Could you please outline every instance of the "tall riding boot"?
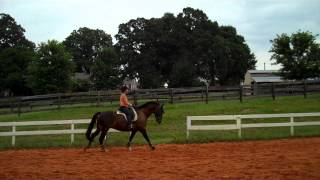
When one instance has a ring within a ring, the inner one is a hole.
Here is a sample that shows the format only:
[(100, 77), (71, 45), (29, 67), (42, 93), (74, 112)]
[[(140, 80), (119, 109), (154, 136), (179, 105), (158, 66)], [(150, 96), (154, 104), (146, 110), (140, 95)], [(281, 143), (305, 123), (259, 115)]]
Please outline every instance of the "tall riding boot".
[(128, 117), (128, 127), (131, 131), (133, 128), (132, 121), (132, 117), (130, 117), (132, 116)]
[(131, 131), (133, 128), (132, 124), (133, 118), (132, 112), (133, 113), (131, 109), (132, 108), (128, 108), (128, 113), (129, 111), (127, 118), (128, 116), (128, 127)]

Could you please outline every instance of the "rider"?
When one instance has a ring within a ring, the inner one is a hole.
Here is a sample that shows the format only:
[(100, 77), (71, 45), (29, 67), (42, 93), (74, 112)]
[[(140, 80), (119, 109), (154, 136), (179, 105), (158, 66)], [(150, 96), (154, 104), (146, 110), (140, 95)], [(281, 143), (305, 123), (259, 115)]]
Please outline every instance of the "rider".
[(127, 117), (128, 123), (130, 130), (132, 127), (132, 114), (129, 108), (131, 108), (132, 105), (129, 102), (127, 96), (129, 90), (127, 86), (122, 86), (120, 90), (121, 90), (120, 101), (120, 106), (119, 110), (125, 113)]

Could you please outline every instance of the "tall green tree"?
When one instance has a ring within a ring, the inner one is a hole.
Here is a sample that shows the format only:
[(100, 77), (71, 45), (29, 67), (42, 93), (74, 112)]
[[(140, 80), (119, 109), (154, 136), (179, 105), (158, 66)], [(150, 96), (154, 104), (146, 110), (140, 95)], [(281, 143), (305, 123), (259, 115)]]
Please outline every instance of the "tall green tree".
[(282, 65), (281, 72), (284, 77), (288, 79), (295, 79), (300, 80), (309, 78), (320, 77), (320, 44), (316, 42), (316, 37), (319, 35), (314, 35), (308, 31), (305, 32), (299, 31), (294, 33), (290, 36), (284, 33), (278, 36), (273, 40), (271, 40), (272, 46), (270, 52), (272, 53), (271, 60), (274, 60), (276, 64)]
[(31, 94), (30, 88), (28, 88), (26, 84), (27, 68), (28, 64), (33, 60), (34, 56), (34, 49), (35, 45), (31, 41), (27, 40), (24, 34), (25, 30), (21, 25), (17, 24), (13, 17), (8, 14), (0, 13), (0, 85), (0, 91), (7, 91), (11, 95), (27, 95)]
[(145, 27), (145, 19), (143, 18), (139, 18), (135, 20), (130, 20), (129, 22), (122, 24), (119, 25), (119, 31), (117, 35), (115, 36), (118, 42), (115, 46), (115, 47), (117, 51), (121, 56), (120, 57), (121, 64), (123, 65), (124, 69), (123, 73), (123, 77), (135, 78), (139, 78), (139, 73), (142, 73), (141, 72), (138, 67), (142, 65), (142, 61), (139, 61), (139, 55), (141, 52), (142, 46), (144, 46), (142, 38), (144, 38), (144, 32), (143, 28)]
[(71, 77), (74, 71), (74, 65), (72, 61), (71, 62), (72, 57), (70, 53), (66, 51), (66, 49), (64, 45), (55, 40), (50, 40), (45, 43), (41, 43), (38, 48), (37, 53), (37, 57), (30, 65), (28, 69), (29, 71), (28, 85), (32, 88), (34, 92), (38, 94), (47, 93), (54, 93), (67, 91), (70, 87), (71, 83)]
[(220, 26), (219, 36), (215, 40), (214, 45), (215, 55), (214, 53), (215, 67), (215, 71), (214, 69), (215, 76), (218, 81), (220, 85), (238, 85), (243, 79), (244, 81), (244, 76), (247, 70), (255, 68), (256, 60), (254, 54), (250, 52), (250, 49), (241, 35), (238, 35), (235, 28), (231, 26)]
[(67, 48), (68, 51), (72, 53), (74, 63), (76, 64), (76, 71), (79, 72), (83, 72), (90, 73), (91, 66), (92, 66), (97, 55), (102, 49), (113, 46), (111, 36), (103, 31), (104, 30), (95, 29), (97, 30), (90, 29), (86, 27), (82, 27), (77, 30), (75, 30), (67, 37), (63, 43)]
[(235, 28), (219, 26), (217, 22), (211, 22), (203, 11), (191, 8), (186, 8), (176, 16), (170, 13), (166, 13), (163, 17), (147, 19), (141, 18), (131, 20), (119, 26), (119, 31), (116, 36), (117, 42), (115, 46), (119, 53), (122, 64), (124, 68), (123, 75), (126, 76), (138, 78), (142, 88), (154, 88), (162, 86), (164, 83), (168, 83), (169, 87), (196, 86), (200, 84), (200, 78), (208, 80), (213, 86), (217, 82), (220, 84), (239, 84), (247, 70), (254, 68), (256, 61), (254, 56), (251, 52), (243, 37), (237, 34)]
[(15, 20), (8, 14), (0, 13), (0, 51), (1, 51), (7, 48), (27, 48), (32, 49), (36, 46), (31, 41), (27, 40), (24, 34), (25, 30), (21, 25), (17, 24)]
[(121, 83), (120, 72), (120, 67), (119, 58), (117, 54), (113, 48), (105, 48), (100, 51), (97, 56), (95, 60), (91, 69), (91, 79), (94, 84), (95, 88), (99, 90), (104, 89), (116, 89), (119, 85)]
[(30, 88), (28, 88), (26, 83), (28, 72), (27, 73), (27, 68), (29, 63), (34, 60), (35, 56), (34, 52), (30, 50), (23, 48), (7, 48), (3, 50), (2, 50), (0, 54), (0, 70), (1, 68), (0, 75), (0, 91), (8, 91), (11, 96), (24, 95), (29, 95), (32, 93)]

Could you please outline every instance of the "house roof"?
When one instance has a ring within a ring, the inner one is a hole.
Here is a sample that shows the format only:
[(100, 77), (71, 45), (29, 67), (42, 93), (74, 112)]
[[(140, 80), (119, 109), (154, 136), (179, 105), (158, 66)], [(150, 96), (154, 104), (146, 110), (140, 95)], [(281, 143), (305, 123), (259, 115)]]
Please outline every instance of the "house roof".
[(272, 74), (277, 73), (280, 71), (276, 70), (249, 70), (247, 71), (251, 74)]
[(252, 80), (258, 83), (267, 82), (281, 82), (284, 80), (279, 76), (274, 76), (270, 77), (252, 77)]
[(74, 77), (75, 79), (84, 80), (89, 80), (90, 79), (90, 75), (86, 73), (80, 73), (76, 72), (75, 74), (74, 72)]
[(248, 73), (250, 74), (251, 80), (255, 82), (260, 83), (267, 82), (265, 83), (272, 82), (281, 82), (283, 81), (282, 77), (278, 74), (280, 72), (276, 70), (249, 70)]

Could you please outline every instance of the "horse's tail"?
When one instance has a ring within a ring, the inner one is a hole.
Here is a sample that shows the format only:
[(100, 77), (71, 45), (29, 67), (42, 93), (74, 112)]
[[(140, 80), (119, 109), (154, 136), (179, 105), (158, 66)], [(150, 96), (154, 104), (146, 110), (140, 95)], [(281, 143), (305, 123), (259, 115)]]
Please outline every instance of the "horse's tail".
[(90, 138), (92, 130), (95, 124), (97, 118), (101, 113), (102, 112), (98, 112), (94, 114), (90, 123), (89, 124), (88, 128), (86, 132), (86, 136), (89, 141), (90, 141)]

